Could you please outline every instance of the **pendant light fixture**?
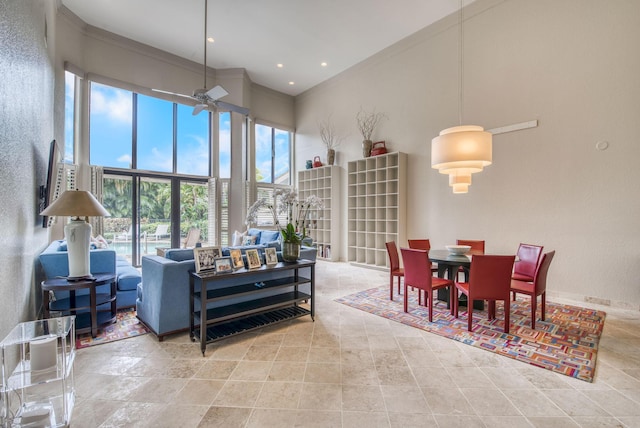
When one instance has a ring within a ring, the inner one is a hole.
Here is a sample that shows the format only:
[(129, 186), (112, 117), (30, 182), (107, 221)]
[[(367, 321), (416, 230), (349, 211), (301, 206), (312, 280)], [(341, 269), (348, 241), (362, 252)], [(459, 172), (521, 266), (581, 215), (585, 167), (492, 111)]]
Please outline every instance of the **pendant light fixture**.
[(462, 125), (463, 121), (462, 113), (463, 107), (464, 82), (463, 77), (464, 66), (463, 55), (464, 48), (463, 15), (463, 0), (461, 0), (459, 14), (459, 99), (458, 104), (460, 125), (442, 130), (437, 137), (432, 139), (431, 154), (432, 168), (438, 169), (440, 173), (449, 175), (449, 184), (453, 189), (453, 193), (467, 193), (471, 180), (471, 174), (479, 172), (485, 167), (492, 163), (492, 134), (486, 131), (481, 126), (471, 125)]

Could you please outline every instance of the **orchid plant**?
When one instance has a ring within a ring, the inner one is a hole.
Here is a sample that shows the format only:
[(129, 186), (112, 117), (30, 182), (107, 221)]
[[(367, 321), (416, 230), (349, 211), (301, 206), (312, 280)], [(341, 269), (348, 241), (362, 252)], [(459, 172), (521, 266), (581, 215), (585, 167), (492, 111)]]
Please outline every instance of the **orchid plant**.
[[(262, 199), (258, 200), (249, 208), (246, 219), (246, 224), (249, 225), (257, 221), (259, 213), (264, 209), (268, 209), (272, 216), (276, 227), (280, 230), (284, 242), (298, 244), (306, 237), (306, 225), (310, 208), (321, 209), (325, 208), (322, 200), (315, 195), (311, 195), (303, 201), (299, 200), (296, 189), (277, 189), (274, 193), (275, 205), (266, 199)], [(279, 218), (282, 214), (286, 214), (287, 218), (287, 223), (285, 227), (281, 226)]]

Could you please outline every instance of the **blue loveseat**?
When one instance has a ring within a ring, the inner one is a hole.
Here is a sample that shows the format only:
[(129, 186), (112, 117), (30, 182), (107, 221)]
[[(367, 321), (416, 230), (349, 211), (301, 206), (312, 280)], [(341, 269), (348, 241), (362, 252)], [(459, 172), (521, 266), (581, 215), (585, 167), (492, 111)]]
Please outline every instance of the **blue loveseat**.
[[(189, 271), (195, 271), (193, 249), (170, 249), (165, 252), (165, 257), (152, 255), (142, 256), (142, 281), (138, 286), (138, 292), (136, 306), (138, 318), (155, 333), (161, 342), (165, 336), (189, 329)], [(316, 248), (302, 246), (300, 254), (302, 258), (316, 261)], [(282, 273), (274, 272), (265, 272), (264, 280), (282, 276)], [(265, 247), (257, 248), (262, 258)], [(223, 255), (229, 255), (229, 248), (222, 249)], [(301, 269), (300, 275), (310, 275), (305, 269)], [(279, 251), (277, 256), (281, 261), (281, 255)], [(243, 251), (249, 247), (242, 247)], [(265, 295), (269, 294), (268, 290)]]
[[(135, 268), (122, 256), (117, 256), (114, 249), (90, 249), (90, 268), (92, 273), (114, 273), (116, 277), (117, 293), (116, 304), (118, 309), (135, 307), (137, 287), (141, 280), (141, 272)], [(46, 278), (52, 278), (64, 276), (68, 276), (68, 257), (66, 241), (62, 240), (55, 240), (40, 254), (39, 261)], [(109, 293), (109, 285), (98, 287), (97, 292)], [(64, 298), (68, 296), (68, 292), (56, 292), (56, 298)], [(78, 294), (85, 294), (89, 290), (79, 290)]]

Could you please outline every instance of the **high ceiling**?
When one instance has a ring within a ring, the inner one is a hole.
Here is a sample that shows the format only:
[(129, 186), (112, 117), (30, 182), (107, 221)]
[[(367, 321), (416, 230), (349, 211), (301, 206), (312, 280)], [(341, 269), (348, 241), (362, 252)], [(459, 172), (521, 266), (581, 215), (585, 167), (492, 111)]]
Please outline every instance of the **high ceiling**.
[[(207, 65), (216, 69), (245, 68), (253, 82), (290, 95), (296, 95), (326, 80), (402, 39), (459, 9), (460, 0), (208, 0), (208, 36), (215, 39), (215, 43), (207, 43)], [(61, 0), (62, 4), (90, 25), (199, 63), (203, 62), (204, 0)]]

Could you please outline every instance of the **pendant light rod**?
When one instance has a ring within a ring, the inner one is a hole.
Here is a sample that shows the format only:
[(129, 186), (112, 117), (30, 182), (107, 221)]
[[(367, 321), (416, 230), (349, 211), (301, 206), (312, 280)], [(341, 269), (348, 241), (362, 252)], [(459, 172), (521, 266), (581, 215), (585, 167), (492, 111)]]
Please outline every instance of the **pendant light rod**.
[(464, 67), (464, 60), (463, 56), (464, 46), (464, 33), (463, 26), (464, 19), (463, 14), (464, 0), (460, 0), (459, 19), (459, 40), (458, 44), (459, 66), (459, 103), (458, 107), (459, 111), (459, 125), (463, 125), (463, 105), (464, 81), (463, 77)]
[(204, 58), (203, 65), (204, 71), (204, 89), (207, 90), (207, 16), (208, 4), (208, 0), (204, 0), (204, 33), (203, 37), (204, 47)]

